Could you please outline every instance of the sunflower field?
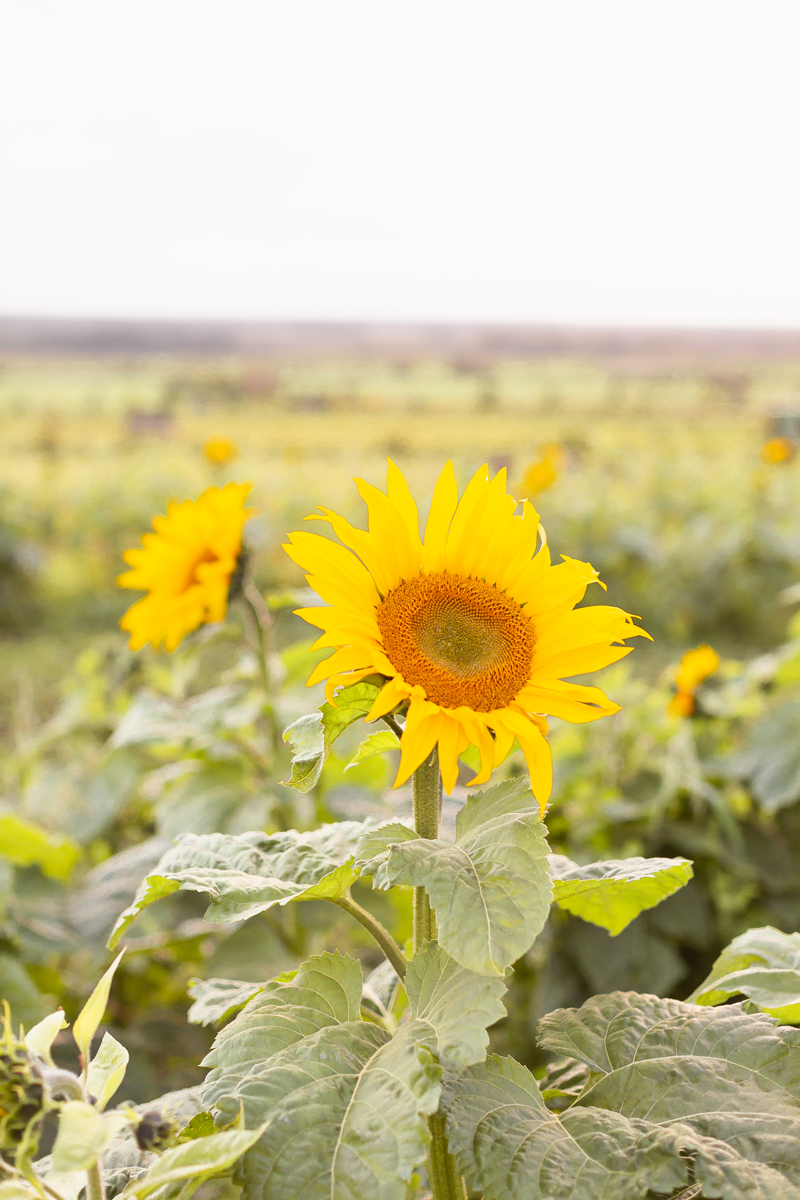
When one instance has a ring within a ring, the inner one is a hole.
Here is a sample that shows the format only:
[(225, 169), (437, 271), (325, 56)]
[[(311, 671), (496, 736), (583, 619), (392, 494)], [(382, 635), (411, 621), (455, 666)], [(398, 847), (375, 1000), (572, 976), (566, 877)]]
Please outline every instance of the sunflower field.
[(480, 371), (446, 363), (184, 361), (7, 360), (0, 371), (4, 439), (0, 488), (0, 968), (0, 1200), (164, 1200), (196, 1194), (204, 1200), (640, 1200), (790, 1200), (800, 1194), (800, 641), (800, 363), (753, 365), (742, 388), (708, 371), (623, 376), (581, 361), (505, 362)]

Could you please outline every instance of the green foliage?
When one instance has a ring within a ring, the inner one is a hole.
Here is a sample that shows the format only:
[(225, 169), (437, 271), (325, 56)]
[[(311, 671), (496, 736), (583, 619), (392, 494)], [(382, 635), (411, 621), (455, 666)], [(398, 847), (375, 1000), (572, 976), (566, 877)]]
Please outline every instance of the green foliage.
[(709, 975), (691, 996), (691, 1000), (700, 1005), (716, 1005), (725, 1003), (732, 996), (743, 995), (771, 1015), (789, 1024), (800, 1024), (800, 933), (787, 934), (770, 927), (749, 930), (732, 941), (715, 962)]
[(555, 902), (565, 911), (608, 930), (612, 936), (619, 935), (641, 912), (653, 907), (685, 885), (692, 876), (691, 863), (684, 859), (677, 860), (632, 858), (620, 861), (608, 860), (580, 867), (562, 855), (551, 855), (550, 860)]
[[(632, 1120), (617, 1112), (591, 1107), (570, 1109), (559, 1118), (543, 1107), (534, 1077), (513, 1060), (496, 1058), (447, 1083), (448, 1136), (461, 1168), (471, 1185), (488, 1200), (639, 1200), (652, 1194), (676, 1196), (677, 1190), (697, 1183), (702, 1190), (690, 1194), (716, 1196), (723, 1200), (745, 1200), (756, 1195), (765, 1200), (797, 1200), (800, 1190), (792, 1180), (797, 1177), (796, 1159), (784, 1137), (777, 1167), (747, 1157), (747, 1143), (741, 1152), (717, 1139), (703, 1136), (686, 1123), (661, 1124), (641, 1119)], [(768, 1133), (761, 1148), (766, 1151)]]
[[(526, 780), (516, 777), (470, 798), (456, 818), (456, 840), (454, 845), (438, 839), (409, 838), (390, 844), (388, 849), (362, 864), (362, 872), (373, 875), (374, 887), (385, 888), (397, 883), (426, 887), (438, 924), (440, 944), (457, 962), (480, 975), (504, 975), (507, 968), (531, 946), (547, 917), (553, 891), (546, 870), (547, 843), (537, 804)], [(395, 827), (391, 825), (384, 836), (394, 837)]]
[[(375, 684), (361, 682), (339, 690), (333, 704), (327, 702), (322, 705), (319, 712), (301, 717), (286, 729), (283, 736), (293, 749), (292, 770), (288, 784), (302, 792), (308, 792), (317, 784), (332, 745), (348, 727), (368, 714), (380, 690)], [(370, 754), (357, 755), (348, 765), (352, 767)], [(385, 749), (396, 748), (386, 744)]]
[(237, 837), (215, 834), (196, 836), (187, 833), (166, 854), (140, 887), (132, 905), (122, 914), (112, 932), (110, 943), (112, 949), (143, 908), (181, 888), (209, 893), (213, 899), (204, 918), (210, 922), (223, 923), (242, 920), (292, 900), (335, 899), (344, 894), (357, 876), (350, 862), (365, 825), (357, 822), (340, 822), (307, 834), (291, 832), (270, 836), (254, 832)]

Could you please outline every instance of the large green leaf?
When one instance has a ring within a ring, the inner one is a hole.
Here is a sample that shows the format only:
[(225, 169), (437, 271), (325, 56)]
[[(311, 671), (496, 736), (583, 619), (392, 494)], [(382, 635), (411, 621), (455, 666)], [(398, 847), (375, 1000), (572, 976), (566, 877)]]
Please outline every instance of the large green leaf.
[(413, 956), (405, 980), (412, 1018), (429, 1026), (435, 1035), (435, 1040), (428, 1042), (423, 1032), (419, 1035), (438, 1055), (446, 1065), (466, 1066), (483, 1060), (489, 1040), (486, 1029), (506, 1015), (502, 999), (506, 989), (503, 981), (496, 977), (481, 977), (461, 966), (435, 943), (428, 943)]
[(216, 1107), (225, 1121), (232, 1119), (242, 1105), (248, 1127), (267, 1124), (261, 1137), (239, 1167), (247, 1198), (323, 1200), (374, 1196), (386, 1200), (404, 1200), (407, 1181), (425, 1156), (428, 1135), (424, 1116), (436, 1110), (439, 1102), (441, 1069), (424, 1043), (432, 1038), (432, 1025), (423, 1020), (411, 1020), (392, 1038), (384, 1028), (358, 1019), (362, 983), (359, 963), (337, 954), (317, 956), (304, 965), (292, 980), (268, 984), (218, 1036), (205, 1062), (212, 1066), (205, 1092), (205, 1102)]
[(493, 1057), (447, 1083), (444, 1097), (448, 1112), (447, 1128), (450, 1146), (471, 1186), (487, 1200), (644, 1200), (645, 1195), (673, 1195), (693, 1181), (702, 1186), (702, 1195), (727, 1200), (798, 1200), (800, 1191), (782, 1172), (760, 1162), (752, 1162), (722, 1142), (701, 1136), (682, 1122), (663, 1126), (595, 1108), (572, 1109), (559, 1118), (544, 1109), (535, 1080), (528, 1070), (511, 1060)]
[(552, 885), (548, 874), (547, 845), (538, 806), (525, 779), (514, 778), (470, 798), (456, 817), (456, 844), (440, 839), (404, 838), (362, 866), (363, 871), (374, 875), (374, 887), (385, 888), (397, 883), (425, 887), (436, 915), (440, 945), (461, 965), (481, 975), (502, 977), (509, 966), (530, 948), (545, 923), (552, 898)]
[[(357, 1021), (359, 1014), (362, 989), (361, 965), (355, 960), (336, 952), (312, 956), (291, 979), (281, 978), (272, 981), (253, 997), (235, 1019), (218, 1033), (211, 1049), (203, 1064), (213, 1068), (206, 1081), (204, 1101), (207, 1105), (218, 1103), (220, 1096), (229, 1092), (234, 1077), (245, 1077), (252, 1067), (289, 1046), (328, 1026)], [(217, 1088), (217, 1082), (224, 1074), (225, 1082), (221, 1089)], [(250, 1125), (259, 1123), (248, 1119)]]
[(243, 920), (271, 907), (299, 899), (337, 898), (345, 893), (356, 876), (351, 864), (354, 848), (369, 823), (339, 822), (305, 834), (292, 831), (272, 835), (256, 832), (236, 836), (220, 834), (185, 835), (165, 854), (152, 873), (141, 884), (132, 904), (119, 916), (109, 941), (112, 947), (146, 906), (180, 888), (208, 893), (212, 899), (205, 918), (216, 923)]
[(800, 1024), (800, 933), (787, 934), (768, 926), (749, 930), (732, 941), (717, 958), (707, 979), (695, 990), (690, 999), (699, 1005), (720, 1005), (732, 996), (743, 995), (771, 1015), (786, 1023)]
[(728, 1141), (732, 1130), (784, 1117), (800, 1127), (800, 1030), (780, 1025), (768, 1015), (746, 1013), (740, 1004), (715, 1009), (633, 993), (614, 993), (589, 999), (580, 1009), (559, 1009), (540, 1020), (540, 1044), (548, 1051), (580, 1060), (590, 1068), (590, 1081), (575, 1103), (599, 1107), (655, 1122), (683, 1120), (705, 1134)]
[(613, 936), (619, 935), (642, 911), (653, 907), (685, 885), (693, 875), (691, 863), (685, 859), (646, 858), (638, 857), (621, 860), (608, 860), (580, 866), (564, 856), (550, 855), (550, 871), (554, 889), (554, 902), (567, 911), (607, 930)]
[(341, 689), (336, 694), (334, 704), (324, 703), (317, 712), (300, 717), (284, 731), (283, 739), (291, 745), (293, 752), (291, 777), (285, 782), (301, 792), (311, 791), (318, 781), (332, 744), (349, 725), (368, 714), (380, 690), (377, 685), (367, 682), (361, 682)]

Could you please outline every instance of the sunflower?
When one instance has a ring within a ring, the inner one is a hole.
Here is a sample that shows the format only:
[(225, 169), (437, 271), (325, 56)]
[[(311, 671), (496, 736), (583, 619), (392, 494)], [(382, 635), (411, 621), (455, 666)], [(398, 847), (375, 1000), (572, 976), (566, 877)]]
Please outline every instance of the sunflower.
[(686, 652), (682, 657), (681, 662), (673, 677), (677, 689), (668, 706), (668, 713), (673, 716), (684, 717), (693, 715), (696, 706), (695, 694), (699, 685), (717, 669), (720, 663), (719, 655), (710, 645), (703, 644), (692, 650)]
[(208, 462), (215, 465), (223, 465), (237, 456), (238, 450), (234, 443), (224, 437), (218, 437), (207, 440), (203, 447), (203, 454)]
[(568, 558), (553, 566), (543, 534), (538, 552), (539, 517), (529, 502), (518, 503), (507, 493), (504, 469), (491, 480), (486, 465), (475, 474), (460, 500), (451, 462), (444, 467), (435, 488), (423, 542), (420, 536), (417, 510), (401, 471), (389, 461), (387, 495), (362, 480), (355, 480), (369, 511), (369, 532), (358, 529), (327, 508), (311, 519), (328, 521), (341, 544), (308, 531), (291, 534), (287, 552), (306, 571), (309, 584), (329, 606), (300, 609), (297, 614), (324, 631), (314, 647), (335, 647), (335, 652), (315, 668), (307, 685), (327, 679), (326, 694), (332, 700), (335, 687), (378, 674), (386, 679), (366, 719), (371, 721), (407, 705), (396, 786), (400, 786), (437, 746), (445, 789), (450, 792), (456, 783), (459, 757), (471, 744), (479, 749), (481, 766), (472, 784), (484, 783), (517, 741), (526, 757), (534, 793), (543, 808), (551, 792), (552, 770), (546, 715), (577, 722), (590, 721), (619, 710), (599, 689), (562, 679), (606, 666), (630, 652), (623, 639), (644, 634), (621, 609), (604, 606), (574, 609), (598, 574), (590, 565)]
[(149, 592), (127, 611), (120, 622), (121, 628), (131, 634), (130, 647), (135, 650), (149, 643), (156, 649), (163, 643), (167, 650), (174, 651), (185, 635), (205, 623), (221, 621), (225, 618), (230, 584), (241, 554), (243, 525), (254, 510), (245, 508), (245, 499), (252, 485), (229, 483), (224, 488), (210, 487), (196, 500), (169, 503), (166, 516), (156, 516), (152, 522), (154, 532), (142, 535), (142, 548), (129, 549), (123, 556), (133, 569), (118, 576), (118, 586)]

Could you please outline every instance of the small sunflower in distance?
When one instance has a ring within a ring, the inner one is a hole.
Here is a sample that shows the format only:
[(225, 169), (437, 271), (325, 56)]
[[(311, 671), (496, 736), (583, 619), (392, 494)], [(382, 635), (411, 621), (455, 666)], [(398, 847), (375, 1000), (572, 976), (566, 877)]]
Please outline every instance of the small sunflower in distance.
[(219, 437), (210, 439), (204, 444), (203, 453), (207, 461), (214, 465), (223, 465), (238, 456), (238, 449), (235, 444), (226, 438)]
[(231, 580), (241, 557), (243, 526), (254, 510), (245, 508), (245, 500), (252, 485), (229, 483), (222, 488), (210, 487), (196, 500), (169, 503), (166, 515), (153, 518), (153, 532), (143, 534), (141, 548), (128, 549), (123, 556), (133, 569), (119, 576), (116, 583), (122, 587), (146, 591), (147, 595), (133, 604), (120, 621), (120, 627), (131, 635), (130, 646), (134, 651), (149, 643), (156, 649), (163, 644), (168, 651), (174, 650), (184, 637), (202, 624), (221, 621), (225, 618)]
[(696, 708), (695, 694), (699, 685), (717, 669), (720, 663), (719, 655), (710, 645), (703, 644), (692, 650), (686, 652), (682, 657), (681, 662), (673, 676), (676, 688), (676, 692), (669, 704), (667, 712), (672, 716), (681, 717), (691, 716)]
[(326, 695), (332, 700), (334, 688), (378, 673), (386, 682), (366, 719), (371, 721), (407, 705), (396, 786), (401, 785), (438, 745), (444, 787), (451, 793), (457, 779), (459, 757), (471, 743), (480, 751), (481, 767), (472, 784), (484, 784), (517, 740), (525, 755), (535, 795), (543, 809), (551, 791), (552, 769), (546, 715), (587, 723), (619, 710), (598, 688), (563, 681), (565, 677), (600, 669), (630, 653), (622, 639), (647, 635), (619, 608), (600, 606), (574, 610), (597, 573), (590, 565), (567, 558), (553, 567), (544, 538), (538, 552), (539, 516), (526, 500), (520, 506), (506, 491), (505, 469), (490, 480), (487, 466), (478, 470), (459, 500), (452, 464), (447, 463), (436, 485), (423, 540), (420, 536), (417, 509), (401, 471), (389, 462), (387, 495), (362, 480), (355, 480), (369, 512), (369, 532), (361, 531), (327, 508), (315, 519), (329, 522), (341, 544), (308, 531), (291, 534), (287, 552), (307, 573), (308, 583), (329, 606), (301, 609), (297, 614), (324, 631), (314, 646), (334, 648), (334, 653), (315, 668), (308, 686), (327, 678)]
[(778, 465), (790, 461), (795, 457), (796, 451), (795, 443), (788, 437), (775, 437), (766, 441), (761, 448), (760, 455), (763, 462), (772, 465)]

